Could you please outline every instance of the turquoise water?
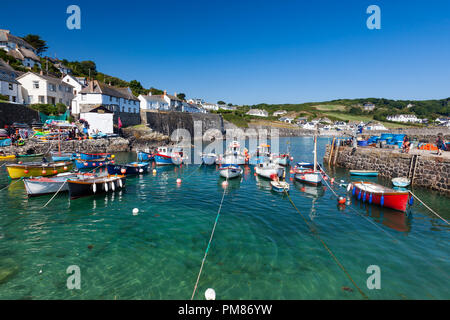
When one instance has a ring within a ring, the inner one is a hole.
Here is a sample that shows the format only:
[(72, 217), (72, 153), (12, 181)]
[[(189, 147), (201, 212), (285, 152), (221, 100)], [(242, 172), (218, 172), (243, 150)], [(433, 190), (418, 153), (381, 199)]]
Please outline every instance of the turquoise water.
[[(0, 192), (0, 299), (190, 299), (223, 193), (217, 169), (190, 165), (182, 168), (157, 168), (158, 173), (127, 179), (126, 189), (112, 194), (96, 196), (69, 201), (67, 193), (58, 195), (47, 208), (41, 209), (51, 196), (28, 199), (21, 181)], [(214, 288), (218, 299), (362, 299), (359, 293), (292, 206), (286, 196), (271, 192), (268, 181), (255, 178), (252, 168), (246, 168), (242, 181), (230, 181), (211, 247), (200, 278), (196, 299), (203, 299), (206, 288)], [(344, 266), (356, 283), (370, 299), (449, 299), (449, 227), (416, 203), (408, 215), (356, 202), (341, 211), (332, 192), (327, 189), (306, 187), (291, 181), (291, 197), (297, 207), (314, 226), (315, 230)], [(312, 159), (312, 138), (281, 138), (281, 150), (290, 140), (292, 153), (296, 161)], [(446, 219), (450, 219), (450, 200), (427, 190), (413, 190)], [(366, 268), (377, 264), (381, 269), (381, 290), (368, 290)], [(77, 264), (81, 271), (81, 290), (68, 290), (66, 268)], [(329, 170), (337, 180), (351, 180), (346, 170)], [(135, 153), (116, 154), (116, 163), (135, 160)], [(0, 176), (0, 188), (9, 184), (6, 171), (2, 166)], [(319, 160), (323, 158), (324, 146), (330, 140), (322, 137), (319, 141)], [(389, 181), (378, 178), (369, 179), (388, 185)], [(133, 217), (132, 208), (139, 208), (139, 214)], [(180, 186), (175, 183), (178, 176), (184, 180)], [(349, 286), (353, 291), (342, 289)]]

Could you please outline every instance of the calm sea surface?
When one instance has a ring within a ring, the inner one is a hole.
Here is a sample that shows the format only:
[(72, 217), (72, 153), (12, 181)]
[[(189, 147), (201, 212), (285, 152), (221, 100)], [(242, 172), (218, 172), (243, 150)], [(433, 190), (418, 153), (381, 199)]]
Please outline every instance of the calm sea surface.
[[(0, 299), (190, 299), (224, 190), (216, 168), (190, 165), (180, 168), (157, 168), (157, 173), (127, 179), (126, 190), (69, 201), (67, 193), (58, 195), (46, 209), (41, 208), (52, 196), (28, 199), (22, 181), (0, 192)], [(247, 167), (241, 181), (230, 181), (212, 244), (200, 279), (196, 299), (203, 299), (206, 288), (214, 288), (218, 299), (362, 299), (360, 294), (291, 204), (287, 197), (271, 191), (269, 181), (255, 178), (253, 168)], [(336, 198), (330, 190), (324, 187), (314, 188), (290, 181), (293, 202), (340, 261), (357, 284), (370, 299), (450, 299), (449, 282), (450, 258), (449, 227), (416, 202), (408, 215), (355, 202), (343, 210), (338, 210)], [(281, 138), (279, 149), (283, 150), (289, 140), (295, 161), (312, 161), (312, 138)], [(415, 193), (446, 219), (450, 219), (450, 199), (427, 190), (415, 189)], [(66, 269), (72, 265), (80, 266), (81, 273), (81, 290), (68, 290)], [(381, 290), (368, 290), (366, 283), (369, 276), (366, 272), (369, 265), (378, 265), (381, 270)], [(327, 169), (337, 180), (351, 181), (348, 171)], [(117, 153), (115, 162), (120, 163), (135, 160), (135, 153)], [(329, 139), (320, 137), (318, 150), (320, 163)], [(3, 166), (0, 170), (0, 189), (10, 183)], [(376, 178), (369, 180), (388, 185), (390, 181)], [(346, 191), (335, 184), (335, 190), (342, 194)], [(140, 210), (138, 216), (132, 216), (133, 207)], [(182, 178), (182, 185), (176, 186), (176, 178)]]

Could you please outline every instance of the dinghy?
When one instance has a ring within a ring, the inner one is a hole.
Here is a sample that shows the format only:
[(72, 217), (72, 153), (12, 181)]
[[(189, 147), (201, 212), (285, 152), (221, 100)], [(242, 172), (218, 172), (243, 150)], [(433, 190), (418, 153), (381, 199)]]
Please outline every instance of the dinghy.
[(148, 173), (148, 171), (149, 163), (145, 162), (133, 162), (131, 163), (122, 165), (108, 164), (107, 166), (107, 170), (108, 174), (113, 175), (129, 175), (144, 174)]
[(224, 164), (219, 167), (219, 172), (221, 176), (225, 178), (230, 179), (236, 178), (242, 175), (243, 171), (243, 170), (240, 166), (232, 164)]
[(304, 168), (302, 165), (295, 171), (294, 170), (295, 175), (294, 176), (296, 180), (304, 183), (316, 186), (322, 184), (322, 171), (318, 170), (317, 159), (317, 135), (314, 135), (314, 148), (313, 152), (314, 156), (314, 160), (312, 164), (312, 168), (310, 168), (310, 164), (304, 164)]
[(411, 180), (405, 177), (396, 177), (398, 178), (394, 178), (391, 180), (392, 182), (395, 187), (399, 187), (404, 188), (410, 185)]
[(187, 160), (187, 156), (184, 153), (182, 148), (175, 148), (172, 150), (171, 157), (172, 163), (175, 165), (180, 165)]
[(149, 152), (139, 151), (137, 153), (137, 158), (139, 162), (150, 161), (154, 160), (154, 155)]
[(271, 155), (270, 145), (264, 144), (260, 144), (257, 148), (256, 152), (255, 152), (251, 155), (249, 160), (249, 164), (253, 165), (257, 165), (265, 161), (269, 158), (270, 158), (272, 154)]
[(409, 191), (398, 191), (381, 185), (366, 181), (364, 182), (354, 182), (349, 185), (347, 190), (352, 193), (353, 196), (357, 197), (357, 199), (370, 204), (375, 204), (380, 206), (385, 207), (404, 212), (406, 212), (409, 198), (410, 200), (410, 195)]
[(285, 182), (286, 181), (273, 180), (269, 183), (271, 183), (272, 189), (273, 191), (281, 193), (288, 192), (289, 192), (289, 183)]
[(99, 159), (86, 160), (80, 159), (76, 159), (74, 160), (76, 168), (81, 170), (82, 169), (90, 169), (103, 167), (111, 162), (106, 158), (97, 158)]
[(369, 170), (350, 170), (350, 175), (357, 176), (378, 176), (378, 172), (377, 171)]
[(75, 158), (73, 153), (69, 152), (64, 152), (52, 151), (54, 152), (50, 152), (50, 154), (53, 162), (54, 161), (71, 161)]
[(17, 164), (12, 164), (6, 165), (7, 171), (11, 179), (16, 179), (29, 177), (52, 176), (57, 174), (71, 171), (73, 167), (73, 162), (27, 162), (29, 163)]
[(126, 180), (125, 175), (110, 175), (106, 176), (85, 177), (76, 179), (71, 179), (67, 180), (69, 192), (70, 199), (75, 199), (86, 196), (102, 193), (113, 192), (120, 189), (124, 188)]

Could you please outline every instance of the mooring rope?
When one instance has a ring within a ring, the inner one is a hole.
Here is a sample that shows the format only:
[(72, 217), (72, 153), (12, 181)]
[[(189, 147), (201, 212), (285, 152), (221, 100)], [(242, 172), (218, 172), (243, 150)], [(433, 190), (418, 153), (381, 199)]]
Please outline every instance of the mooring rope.
[[(220, 204), (218, 211), (213, 228), (211, 234), (202, 262), (198, 275), (193, 292), (191, 298), (192, 301), (194, 297), (197, 289), (198, 284), (207, 255), (212, 241), (215, 230), (220, 214), (222, 207), (223, 201), (226, 193), (227, 187), (225, 187), (224, 190)], [(228, 178), (226, 178), (226, 182), (228, 182)]]
[(22, 178), (24, 177), (21, 178), (10, 184), (0, 190), (0, 192), (4, 190), (18, 182), (24, 179)]
[(434, 214), (446, 223), (449, 224), (450, 224), (449, 222), (438, 214), (428, 206), (421, 200), (411, 191), (409, 191), (411, 195), (415, 198), (423, 205)]
[(67, 180), (65, 181), (64, 182), (58, 190), (53, 196), (42, 208), (45, 208), (56, 196), (61, 190), (63, 187), (67, 182)]
[(368, 297), (359, 287), (352, 278), (346, 269), (340, 262), (338, 259), (331, 250), (326, 244), (320, 237), (319, 235), (310, 224), (300, 211), (295, 205), (290, 196), (288, 192), (285, 189), (285, 194), (286, 194), (289, 200), (292, 205), (301, 216), (307, 225), (310, 229), (311, 233), (319, 240), (331, 256), (353, 284), (357, 289), (360, 293), (364, 299), (368, 299)]

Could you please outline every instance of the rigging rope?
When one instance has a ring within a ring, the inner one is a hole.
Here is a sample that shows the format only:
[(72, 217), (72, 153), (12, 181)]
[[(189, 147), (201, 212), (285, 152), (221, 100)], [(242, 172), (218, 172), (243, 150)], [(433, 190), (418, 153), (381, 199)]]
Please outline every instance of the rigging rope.
[(326, 244), (320, 237), (319, 235), (310, 224), (300, 211), (295, 205), (290, 196), (288, 192), (285, 189), (285, 194), (286, 194), (289, 200), (292, 205), (301, 216), (307, 225), (310, 229), (311, 233), (319, 240), (331, 256), (346, 275), (353, 284), (358, 290), (364, 299), (368, 299), (368, 297), (358, 286), (344, 267)]
[[(202, 262), (198, 275), (193, 292), (191, 298), (192, 301), (194, 297), (197, 289), (198, 284), (207, 255), (212, 241), (215, 230), (220, 214), (222, 207), (223, 201), (226, 193), (227, 187), (225, 187), (223, 193), (222, 198), (218, 211), (213, 228), (211, 234), (205, 253)], [(226, 182), (228, 182), (228, 178), (226, 178)]]
[(0, 190), (1, 191), (2, 191), (13, 185), (18, 182), (24, 179), (22, 178), (24, 177), (21, 178), (10, 184)]

